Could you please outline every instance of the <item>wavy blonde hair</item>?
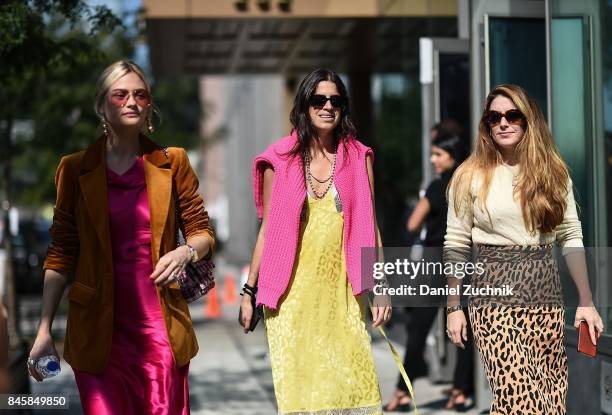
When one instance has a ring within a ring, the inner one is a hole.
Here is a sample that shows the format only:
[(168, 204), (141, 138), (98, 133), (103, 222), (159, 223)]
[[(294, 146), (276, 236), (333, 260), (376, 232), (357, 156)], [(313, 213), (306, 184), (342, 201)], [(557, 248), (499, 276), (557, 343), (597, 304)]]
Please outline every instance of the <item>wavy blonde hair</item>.
[(462, 206), (471, 206), (471, 182), (477, 174), (482, 180), (477, 195), (481, 209), (488, 212), (485, 204), (489, 191), (494, 170), (503, 160), (497, 144), (493, 140), (486, 116), (492, 102), (498, 96), (508, 97), (525, 118), (524, 133), (516, 147), (517, 157), (520, 167), (517, 184), (514, 188), (513, 194), (519, 197), (523, 219), (527, 230), (533, 235), (537, 231), (544, 233), (551, 232), (562, 222), (567, 205), (566, 200), (568, 189), (566, 185), (569, 181), (569, 174), (567, 166), (561, 157), (542, 113), (535, 100), (528, 95), (524, 89), (517, 85), (503, 84), (495, 87), (487, 96), (479, 125), (478, 140), (472, 153), (468, 158), (456, 171), (449, 186), (449, 192), (452, 192), (455, 211), (458, 215)]

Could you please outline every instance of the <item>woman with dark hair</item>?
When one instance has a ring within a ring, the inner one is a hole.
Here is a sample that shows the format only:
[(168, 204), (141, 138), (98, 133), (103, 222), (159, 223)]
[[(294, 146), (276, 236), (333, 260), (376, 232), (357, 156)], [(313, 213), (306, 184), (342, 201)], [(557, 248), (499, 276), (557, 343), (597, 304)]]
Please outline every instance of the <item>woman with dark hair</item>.
[[(424, 240), (424, 259), (429, 263), (442, 262), (442, 248), (446, 231), (446, 216), (448, 207), (445, 193), (449, 182), (455, 170), (468, 156), (468, 147), (458, 134), (440, 133), (433, 140), (430, 160), (438, 177), (430, 183), (424, 195), (419, 201), (407, 222), (407, 230), (412, 233), (418, 232), (424, 224), (426, 231), (426, 236)], [(404, 366), (411, 380), (427, 375), (428, 369), (423, 357), (427, 336), (440, 308), (426, 304), (420, 304), (411, 309), (411, 318), (407, 328), (408, 337), (406, 346)], [(465, 407), (465, 397), (472, 393), (473, 373), (472, 369), (471, 348), (459, 352), (453, 380), (453, 390), (445, 408), (460, 410)], [(403, 378), (399, 375), (395, 393), (390, 402), (384, 406), (385, 411), (408, 412), (412, 409), (412, 400)], [(441, 276), (430, 278), (431, 282), (442, 281)]]
[[(372, 169), (372, 151), (356, 140), (346, 88), (337, 74), (329, 70), (317, 69), (305, 77), (298, 88), (290, 118), (294, 128), (292, 134), (275, 143), (255, 159), (253, 165), (254, 194), (258, 215), (262, 221), (241, 306), (241, 323), (247, 332), (254, 312), (249, 296), (257, 294), (257, 304), (263, 305), (279, 414), (351, 414), (382, 415), (380, 391), (365, 320), (365, 295), (374, 285), (373, 278), (361, 274), (361, 248), (379, 246), (380, 239), (375, 217)], [(378, 297), (372, 310), (374, 327), (390, 319), (391, 306), (382, 305)]]
[[(471, 285), (475, 291), (497, 289), (507, 286), (512, 289), (512, 295), (469, 296), (468, 310), (476, 345), (493, 393), (490, 415), (538, 414), (565, 415), (568, 383), (567, 358), (563, 342), (565, 318), (560, 279), (552, 245), (559, 243), (577, 289), (580, 303), (576, 310), (574, 321), (576, 328), (583, 320), (588, 325), (591, 342), (596, 343), (604, 328), (602, 319), (594, 305), (589, 284), (580, 223), (568, 168), (559, 153), (545, 119), (535, 100), (522, 87), (507, 84), (495, 87), (487, 96), (481, 117), (475, 150), (456, 172), (449, 186), (448, 201), (447, 232), (445, 236), (444, 255), (449, 264), (464, 263), (470, 259), (472, 244), (476, 247), (476, 263), (484, 265), (483, 272), (472, 274)], [(463, 347), (467, 338), (467, 323), (459, 297), (449, 290), (447, 313), (448, 335), (456, 346)], [(458, 287), (463, 276), (449, 272), (448, 285), (452, 288)]]

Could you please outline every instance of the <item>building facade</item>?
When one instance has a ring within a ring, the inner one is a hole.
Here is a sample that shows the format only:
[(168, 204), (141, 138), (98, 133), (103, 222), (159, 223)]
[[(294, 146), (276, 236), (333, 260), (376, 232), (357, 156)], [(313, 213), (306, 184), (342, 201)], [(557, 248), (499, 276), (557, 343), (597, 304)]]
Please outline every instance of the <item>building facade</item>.
[[(346, 77), (355, 107), (355, 117), (367, 143), (397, 153), (400, 163), (409, 164), (414, 153), (423, 167), (421, 177), (428, 177), (429, 127), (444, 117), (447, 99), (458, 87), (469, 111), (467, 131), (475, 131), (486, 93), (498, 83), (520, 83), (536, 98), (545, 113), (556, 142), (572, 173), (590, 262), (589, 275), (597, 304), (608, 330), (599, 343), (599, 356), (594, 360), (577, 354), (572, 307), (568, 307), (565, 337), (570, 367), (569, 414), (612, 414), (612, 294), (610, 254), (612, 231), (612, 0), (499, 0), (417, 1), (349, 0), (167, 2), (159, 0), (144, 0), (153, 73), (168, 76), (184, 73), (201, 74), (201, 95), (205, 103), (215, 96), (215, 114), (203, 122), (205, 131), (225, 126), (226, 138), (208, 146), (202, 174), (209, 201), (225, 226), (226, 248), (236, 262), (248, 261), (257, 230), (250, 188), (250, 158), (288, 131), (287, 119), (293, 92), (301, 75), (319, 66), (331, 66)], [(466, 80), (455, 88), (443, 79), (442, 69), (464, 64)], [(392, 182), (379, 177), (378, 189), (387, 190), (383, 204), (394, 205)], [(490, 397), (481, 373), (479, 380), (479, 406), (485, 408)], [(381, 220), (391, 229), (398, 222), (391, 211)], [(382, 85), (396, 93), (385, 102), (381, 97)], [(400, 147), (389, 146), (396, 134), (405, 139)], [(387, 168), (397, 159), (382, 157)], [(571, 305), (572, 289), (568, 283), (566, 293)], [(404, 122), (396, 131), (387, 127)], [(444, 50), (451, 59), (442, 60)]]

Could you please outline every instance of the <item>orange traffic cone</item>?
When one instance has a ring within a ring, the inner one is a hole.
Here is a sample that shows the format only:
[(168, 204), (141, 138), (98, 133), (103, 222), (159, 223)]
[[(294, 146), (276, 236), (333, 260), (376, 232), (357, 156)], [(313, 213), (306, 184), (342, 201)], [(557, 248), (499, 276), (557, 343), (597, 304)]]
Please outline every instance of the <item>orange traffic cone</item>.
[(235, 304), (237, 300), (236, 285), (235, 279), (233, 273), (229, 272), (225, 275), (224, 284), (224, 293), (223, 302), (226, 304)]
[(216, 319), (222, 317), (222, 312), (217, 293), (217, 288), (213, 287), (210, 291), (207, 296), (207, 300), (206, 305), (204, 312), (206, 318), (212, 319)]

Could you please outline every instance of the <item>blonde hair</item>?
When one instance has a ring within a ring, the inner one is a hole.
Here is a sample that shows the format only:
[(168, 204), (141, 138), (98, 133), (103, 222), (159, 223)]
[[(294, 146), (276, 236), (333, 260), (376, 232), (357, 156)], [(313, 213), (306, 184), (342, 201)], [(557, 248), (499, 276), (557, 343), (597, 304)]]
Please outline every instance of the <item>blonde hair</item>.
[(140, 77), (144, 84), (147, 91), (151, 97), (151, 106), (149, 107), (147, 116), (151, 123), (153, 114), (159, 115), (159, 111), (153, 103), (150, 85), (147, 81), (144, 72), (140, 66), (129, 60), (119, 60), (108, 66), (102, 73), (98, 79), (96, 84), (95, 101), (94, 110), (100, 119), (105, 120), (105, 115), (103, 109), (104, 100), (111, 86), (118, 80), (129, 73), (134, 73)]
[(456, 171), (449, 186), (449, 191), (453, 193), (455, 212), (459, 214), (461, 206), (470, 206), (472, 181), (477, 173), (482, 179), (477, 194), (480, 207), (486, 211), (486, 202), (494, 170), (502, 161), (501, 154), (491, 135), (490, 128), (486, 120), (486, 116), (492, 102), (497, 96), (503, 96), (511, 100), (516, 107), (524, 116), (524, 134), (516, 146), (517, 157), (520, 167), (517, 183), (512, 194), (519, 195), (523, 219), (527, 229), (532, 235), (538, 230), (543, 233), (551, 232), (562, 222), (567, 205), (566, 198), (568, 190), (569, 174), (567, 166), (560, 156), (544, 117), (535, 100), (528, 95), (524, 89), (517, 85), (503, 84), (495, 87), (487, 96), (479, 124), (478, 140), (472, 154)]

